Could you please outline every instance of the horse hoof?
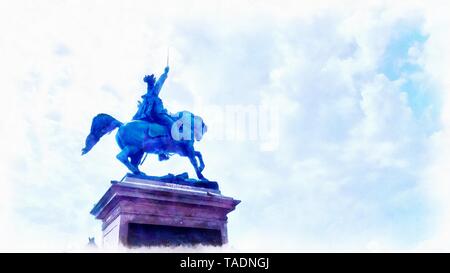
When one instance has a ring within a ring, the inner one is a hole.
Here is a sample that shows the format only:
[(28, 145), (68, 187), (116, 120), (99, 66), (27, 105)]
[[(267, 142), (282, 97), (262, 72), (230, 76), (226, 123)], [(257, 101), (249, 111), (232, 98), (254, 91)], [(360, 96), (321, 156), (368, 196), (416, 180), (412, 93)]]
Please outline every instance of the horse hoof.
[(135, 175), (144, 175), (146, 174), (140, 171), (137, 171), (132, 173)]

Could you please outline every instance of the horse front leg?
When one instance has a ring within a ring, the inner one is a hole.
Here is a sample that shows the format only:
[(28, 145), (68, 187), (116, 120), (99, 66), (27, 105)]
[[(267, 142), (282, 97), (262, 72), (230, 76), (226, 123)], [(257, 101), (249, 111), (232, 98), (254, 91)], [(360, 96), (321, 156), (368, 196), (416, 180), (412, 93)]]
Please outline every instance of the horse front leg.
[(198, 165), (198, 163), (196, 159), (195, 154), (191, 154), (193, 155), (188, 156), (190, 161), (194, 168), (196, 172), (197, 177), (201, 180), (207, 180), (202, 174), (200, 169)]
[(200, 172), (202, 172), (204, 170), (205, 166), (202, 156), (202, 155), (199, 151), (195, 151), (195, 156), (197, 156), (199, 160), (200, 165), (199, 168)]

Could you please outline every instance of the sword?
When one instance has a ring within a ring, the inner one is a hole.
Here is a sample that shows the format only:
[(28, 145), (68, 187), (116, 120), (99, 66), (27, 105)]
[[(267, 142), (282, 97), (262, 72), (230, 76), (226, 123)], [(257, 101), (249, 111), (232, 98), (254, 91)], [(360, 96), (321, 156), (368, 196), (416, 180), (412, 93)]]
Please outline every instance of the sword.
[(167, 68), (169, 65), (169, 46), (167, 49), (167, 53), (166, 66)]

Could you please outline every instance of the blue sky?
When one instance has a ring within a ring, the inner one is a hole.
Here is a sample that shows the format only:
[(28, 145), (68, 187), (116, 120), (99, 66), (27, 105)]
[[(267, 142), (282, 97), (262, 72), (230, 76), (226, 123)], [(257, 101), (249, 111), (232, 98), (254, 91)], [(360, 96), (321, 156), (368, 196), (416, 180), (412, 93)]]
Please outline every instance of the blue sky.
[[(438, 116), (439, 106), (439, 101), (434, 90), (430, 90), (430, 86), (424, 85), (416, 76), (423, 72), (423, 68), (419, 61), (416, 54), (422, 50), (429, 36), (422, 32), (421, 22), (412, 23), (400, 22), (395, 28), (396, 30), (386, 48), (380, 66), (380, 72), (387, 76), (391, 80), (401, 80), (401, 90), (407, 93), (408, 102), (416, 118), (420, 119), (423, 115), (428, 113), (432, 115), (434, 122)], [(436, 129), (437, 125), (428, 119), (426, 126), (431, 130)]]
[[(113, 135), (107, 136), (84, 158), (80, 154), (92, 117), (101, 112), (107, 113), (122, 121), (128, 121), (136, 110), (136, 103), (144, 91), (143, 75), (162, 72), (165, 64), (167, 47), (171, 48), (171, 72), (160, 95), (171, 112), (187, 109), (201, 115), (209, 126), (208, 134), (196, 147), (205, 155), (205, 177), (219, 181), (222, 192), (243, 201), (229, 217), (229, 248), (234, 250), (299, 251), (448, 250), (450, 214), (447, 162), (450, 158), (448, 130), (448, 62), (445, 6), (437, 2), (405, 2), (395, 4), (381, 1), (362, 3), (351, 0), (339, 5), (329, 1), (286, 1), (281, 4), (274, 1), (209, 2), (199, 1), (189, 5), (176, 1), (166, 4), (150, 1), (123, 2), (117, 1), (91, 1), (82, 4), (72, 1), (18, 1), (0, 4), (0, 40), (1, 132), (5, 155), (0, 170), (3, 178), (0, 213), (7, 220), (0, 233), (12, 235), (0, 238), (0, 250), (73, 250), (84, 246), (89, 235), (101, 239), (100, 223), (88, 214), (93, 205), (108, 188), (110, 180), (120, 179), (127, 171), (115, 158), (118, 151)], [(223, 128), (220, 115), (210, 109), (223, 110), (231, 106), (267, 106), (276, 111), (275, 146), (263, 146), (259, 140), (241, 140), (212, 137)], [(146, 173), (158, 175), (187, 171), (194, 177), (189, 161), (178, 157), (162, 163), (150, 156), (142, 168)]]

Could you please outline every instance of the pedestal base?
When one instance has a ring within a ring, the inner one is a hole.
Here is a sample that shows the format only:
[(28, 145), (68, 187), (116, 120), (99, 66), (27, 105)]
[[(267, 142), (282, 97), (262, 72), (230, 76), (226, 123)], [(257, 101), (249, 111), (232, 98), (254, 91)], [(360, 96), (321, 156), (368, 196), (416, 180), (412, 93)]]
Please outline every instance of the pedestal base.
[(120, 245), (128, 247), (151, 246), (172, 246), (201, 244), (206, 245), (222, 245), (228, 242), (227, 233), (227, 214), (233, 210), (240, 201), (221, 195), (219, 189), (204, 188), (197, 185), (184, 185), (128, 176), (126, 176), (121, 182), (113, 181), (111, 186), (108, 190), (94, 207), (91, 212), (96, 218), (102, 220), (103, 242), (104, 247), (116, 247)]

